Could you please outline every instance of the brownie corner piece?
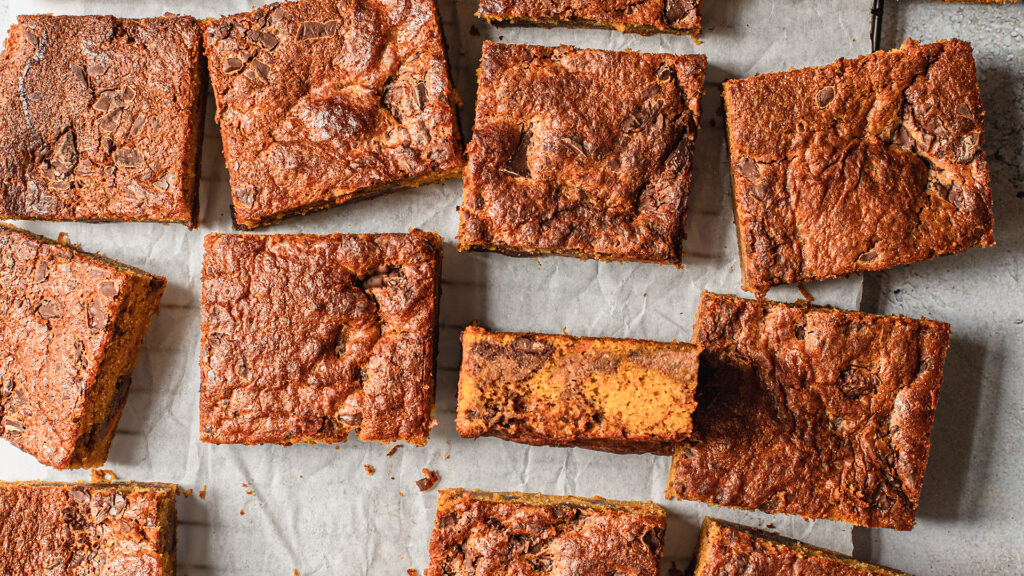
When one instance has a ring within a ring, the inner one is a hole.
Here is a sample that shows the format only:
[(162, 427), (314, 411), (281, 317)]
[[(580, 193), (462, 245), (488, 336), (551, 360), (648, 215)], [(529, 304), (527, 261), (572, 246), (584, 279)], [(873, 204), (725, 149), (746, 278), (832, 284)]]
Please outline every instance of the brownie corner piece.
[(59, 469), (101, 466), (105, 462), (130, 385), (130, 377), (152, 318), (156, 313), (167, 280), (107, 259), (90, 255), (64, 243), (55, 242), (8, 225), (0, 224), (0, 436), (45, 464)]
[(108, 483), (0, 482), (0, 517), (3, 535), (0, 539), (0, 574), (91, 574), (147, 576), (174, 576), (176, 560), (176, 485), (170, 484), (124, 482)]
[(0, 219), (79, 221), (150, 221), (197, 226), (198, 157), (201, 146), (205, 89), (201, 70), (202, 40), (199, 24), (193, 17), (170, 15), (155, 18), (125, 19), (108, 16), (22, 15), (11, 29), (0, 62), (0, 88), (6, 96), (0, 106)]
[(678, 263), (692, 172), (693, 147), (698, 127), (706, 63), (704, 55), (687, 56), (506, 44), (485, 42), (480, 66), (476, 118), (468, 153), (458, 233), (459, 250), (492, 250), (513, 254), (552, 253), (599, 259)]
[(206, 238), (203, 270), (200, 417), (202, 441), (225, 444), (279, 444), (344, 442), (354, 430), (363, 441), (426, 443), (433, 423), (434, 369), (442, 244), (439, 235), (414, 230), (407, 234), (303, 235), (210, 234)]
[(581, 338), (558, 334), (512, 333), (493, 332), (471, 325), (462, 334), (462, 357), (458, 386), (457, 430), (461, 437), (493, 436), (530, 445), (577, 446), (616, 453), (652, 453), (671, 454), (673, 447), (688, 438), (692, 427), (699, 349), (692, 344), (606, 338)]
[(207, 22), (204, 39), (230, 180), (235, 227), (249, 229), (396, 188), (411, 187), (457, 177), (463, 164), (462, 143), (456, 113), (457, 96), (450, 81), (441, 27), (434, 0), (411, 0), (399, 3), (364, 2), (360, 0), (301, 0), (272, 4)]
[(481, 492), (458, 489), (440, 490), (437, 505), (437, 516), (429, 547), (430, 562), (424, 576), (443, 576), (447, 574), (491, 573), (499, 566), (508, 569), (501, 572), (530, 574), (551, 571), (553, 567), (572, 567), (570, 572), (582, 574), (613, 574), (617, 572), (639, 576), (657, 576), (663, 552), (666, 521), (665, 511), (657, 504), (534, 494)]
[(750, 527), (706, 517), (702, 523), (693, 576), (716, 576), (741, 571), (747, 566), (758, 566), (763, 573), (779, 574), (786, 573), (841, 574), (845, 576), (906, 576), (910, 575), (885, 567), (866, 563), (849, 556), (806, 544), (800, 541)]
[(971, 46), (957, 39), (924, 45), (909, 41), (899, 50), (877, 53), (824, 66), (726, 81), (724, 92), (734, 200), (744, 288), (762, 295), (772, 285), (823, 279), (888, 268), (993, 244), (993, 218), (988, 166), (982, 145), (984, 116)]
[(837, 520), (856, 525), (908, 530), (913, 527), (927, 464), (931, 431), (949, 339), (949, 325), (941, 322), (843, 311), (830, 308), (757, 301), (706, 293), (702, 297), (694, 330), (694, 342), (703, 348), (692, 437), (675, 452), (666, 496), (727, 506)]
[(624, 32), (644, 34), (667, 33), (697, 35), (701, 29), (701, 0), (665, 0), (637, 3), (620, 0), (592, 0), (583, 3), (571, 0), (480, 0), (477, 16), (493, 23), (523, 23), (550, 26), (560, 25), (609, 28)]

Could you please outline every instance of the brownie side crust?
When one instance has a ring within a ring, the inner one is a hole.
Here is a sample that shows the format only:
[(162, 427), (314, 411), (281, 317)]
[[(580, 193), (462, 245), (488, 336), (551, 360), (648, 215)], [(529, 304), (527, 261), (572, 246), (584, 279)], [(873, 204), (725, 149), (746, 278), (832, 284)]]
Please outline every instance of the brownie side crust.
[(734, 507), (837, 520), (857, 525), (908, 530), (913, 527), (928, 455), (931, 430), (949, 338), (948, 323), (751, 300), (705, 293), (702, 297), (694, 332), (694, 342), (702, 347), (694, 428), (689, 439), (675, 452), (666, 496)]
[(201, 31), (195, 18), (171, 15), (137, 20), (100, 16), (31, 16), (20, 16), (7, 37), (0, 63), (0, 218), (15, 219), (94, 221), (150, 221), (182, 223), (193, 229), (197, 224), (197, 168), (205, 91), (201, 77)]
[(701, 29), (700, 0), (649, 0), (639, 3), (629, 0), (480, 0), (477, 16), (491, 23), (534, 24), (553, 26), (563, 25), (611, 28), (619, 31), (644, 34), (663, 33), (690, 34), (696, 36)]
[(354, 429), (362, 440), (426, 444), (432, 421), (436, 335), (442, 242), (438, 235), (414, 230), (408, 234), (348, 235), (208, 235), (205, 239), (202, 304), (200, 420), (202, 441), (211, 443), (278, 444), (343, 442)]
[(207, 22), (205, 40), (210, 73), (232, 189), (233, 211), (236, 228), (249, 229), (270, 224), (286, 216), (301, 214), (394, 188), (415, 186), (458, 176), (462, 163), (462, 147), (455, 110), (458, 99), (450, 82), (439, 21), (433, 0), (413, 0), (401, 3), (364, 2), (360, 0), (303, 0), (294, 2), (269, 4), (250, 12)]
[(172, 484), (139, 483), (88, 484), (37, 482), (0, 482), (0, 574), (19, 574), (133, 576), (174, 576), (176, 543), (176, 486)]
[(0, 427), (0, 436), (45, 464), (57, 468), (77, 468), (103, 465), (130, 387), (130, 377), (152, 318), (156, 313), (167, 280), (85, 252), (63, 242), (54, 242), (8, 225), (0, 224)]
[(706, 57), (541, 47), (484, 42), (473, 138), (469, 146), (458, 235), (459, 250), (494, 250), (512, 254), (554, 253), (601, 259), (678, 263), (692, 171), (693, 142), (697, 133)]
[(817, 576), (910, 576), (905, 573), (881, 566), (861, 562), (852, 557), (809, 545), (802, 542), (753, 528), (706, 517), (702, 524), (694, 576), (718, 576), (722, 574), (742, 574), (748, 572), (760, 574), (812, 574)]
[(508, 574), (534, 574), (550, 573), (568, 576), (623, 573), (633, 576), (657, 576), (663, 550), (666, 519), (664, 510), (656, 504), (515, 493), (495, 493), (448, 489), (440, 491), (437, 506), (437, 519), (430, 543), (430, 564), (424, 576), (492, 576)]
[(983, 144), (983, 112), (971, 47), (958, 39), (924, 46), (908, 40), (900, 50), (876, 53), (852, 60), (839, 60), (831, 65), (727, 81), (724, 90), (736, 217), (745, 289), (762, 294), (772, 285), (842, 276), (861, 271), (879, 270), (994, 243), (989, 175)]
[(655, 452), (670, 455), (675, 445), (689, 437), (696, 388), (699, 348), (690, 344), (603, 338), (578, 338), (561, 335), (491, 332), (472, 325), (462, 333), (462, 363), (460, 368), (457, 428), (461, 437), (493, 436), (530, 445), (577, 446), (619, 453)]

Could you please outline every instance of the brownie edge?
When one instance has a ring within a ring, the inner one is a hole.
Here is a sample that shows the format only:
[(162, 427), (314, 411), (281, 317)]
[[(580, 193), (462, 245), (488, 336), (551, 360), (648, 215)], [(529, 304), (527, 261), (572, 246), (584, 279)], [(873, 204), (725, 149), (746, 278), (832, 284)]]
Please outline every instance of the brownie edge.
[(650, 0), (640, 3), (629, 0), (480, 0), (477, 16), (491, 23), (532, 24), (546, 26), (564, 26), (609, 28), (624, 32), (648, 35), (658, 33), (690, 34), (696, 37), (701, 28), (701, 0)]

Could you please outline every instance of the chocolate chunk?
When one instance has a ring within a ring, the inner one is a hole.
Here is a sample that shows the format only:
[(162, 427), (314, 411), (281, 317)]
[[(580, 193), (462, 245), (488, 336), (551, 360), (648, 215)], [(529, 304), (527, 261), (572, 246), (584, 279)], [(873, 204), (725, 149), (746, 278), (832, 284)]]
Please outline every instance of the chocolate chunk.
[(362, 285), (364, 289), (370, 289), (379, 288), (384, 286), (386, 277), (390, 270), (389, 266), (378, 266), (373, 273), (364, 279)]
[(959, 147), (955, 150), (955, 157), (957, 162), (961, 164), (968, 164), (973, 160), (978, 150), (979, 136), (976, 132), (965, 136), (961, 142)]
[(61, 177), (65, 176), (73, 171), (78, 162), (78, 156), (76, 144), (76, 135), (73, 129), (68, 129), (60, 138), (57, 143), (55, 152), (49, 161), (52, 166)]
[(337, 21), (330, 21), (325, 23), (308, 21), (300, 24), (296, 34), (296, 40), (306, 40), (323, 37), (333, 36), (337, 32), (338, 26)]
[(108, 93), (102, 93), (97, 99), (92, 106), (93, 109), (101, 112), (105, 112), (109, 110), (111, 106), (112, 102), (112, 96)]
[(211, 34), (214, 34), (217, 38), (222, 40), (227, 38), (230, 34), (234, 24), (228, 23), (224, 23), (219, 26), (214, 30), (211, 31)]
[(24, 32), (24, 36), (27, 41), (34, 46), (39, 46), (39, 37), (34, 33), (26, 29)]
[(239, 58), (233, 57), (229, 57), (225, 62), (222, 68), (222, 71), (227, 74), (231, 74), (239, 72), (244, 66), (245, 62)]
[[(255, 80), (257, 78), (265, 82), (269, 82), (269, 75), (270, 67), (266, 64), (259, 60), (254, 59), (251, 63), (251, 67), (246, 71), (246, 75)], [(254, 73), (255, 77), (250, 76), (250, 72), (255, 71)]]
[(415, 84), (415, 88), (414, 92), (416, 99), (417, 109), (423, 110), (427, 101), (427, 95), (425, 81), (421, 80)]
[(759, 167), (756, 161), (749, 157), (741, 157), (739, 161), (735, 164), (736, 169), (742, 177), (750, 182), (756, 182), (761, 176)]
[(695, 7), (694, 0), (666, 0), (665, 5), (665, 18), (669, 24), (674, 24), (688, 17), (693, 11)]
[(52, 189), (57, 190), (64, 191), (69, 190), (71, 186), (70, 182), (62, 180), (60, 180), (51, 183), (49, 187)]
[(819, 90), (815, 97), (816, 102), (819, 107), (824, 108), (833, 101), (836, 93), (835, 88), (831, 86), (828, 86)]
[(663, 63), (659, 67), (656, 72), (656, 78), (663, 82), (669, 82), (675, 80), (675, 70), (671, 65)]
[(425, 476), (415, 482), (420, 491), (427, 491), (434, 487), (439, 480), (439, 476), (436, 471), (431, 470), (424, 468), (422, 471)]
[(634, 133), (639, 131), (643, 123), (635, 114), (629, 114), (625, 119), (620, 122), (619, 126), (622, 131), (626, 133)]
[(577, 136), (567, 136), (560, 139), (560, 143), (564, 146), (568, 148), (577, 155), (582, 158), (587, 158), (587, 154), (585, 150), (584, 146)]
[(98, 127), (102, 130), (108, 132), (114, 132), (117, 128), (120, 122), (122, 111), (120, 108), (115, 108), (103, 116), (98, 123)]
[(136, 90), (132, 86), (128, 85), (122, 91), (122, 97), (126, 102), (130, 102), (134, 100), (137, 95)]
[(139, 166), (142, 160), (140, 155), (136, 150), (129, 148), (120, 148), (114, 152), (113, 157), (115, 163), (119, 166), (133, 168)]
[(265, 50), (270, 51), (274, 50), (279, 43), (279, 38), (275, 35), (267, 32), (263, 32), (259, 34), (258, 42)]
[(109, 155), (114, 151), (114, 145), (112, 139), (106, 136), (103, 136), (100, 141), (100, 147), (102, 151)]
[(233, 198), (245, 206), (253, 206), (256, 196), (256, 190), (251, 187), (232, 189)]
[(896, 131), (892, 141), (897, 146), (909, 152), (914, 152), (916, 147), (915, 141), (905, 127), (901, 125)]
[(140, 115), (136, 117), (128, 133), (133, 137), (137, 137), (142, 130), (145, 125), (146, 121), (145, 117), (140, 114)]
[(528, 158), (528, 153), (532, 139), (532, 135), (529, 131), (525, 131), (521, 135), (518, 143), (510, 158), (499, 170), (504, 173), (517, 177), (530, 178), (532, 175), (529, 167)]
[(337, 416), (337, 420), (341, 422), (345, 425), (349, 427), (356, 427), (361, 425), (363, 418), (361, 414), (355, 413), (357, 414), (341, 414)]
[(108, 313), (102, 300), (97, 295), (87, 307), (88, 326), (93, 333), (101, 332), (106, 326), (108, 319)]
[(957, 114), (965, 118), (973, 120), (975, 116), (970, 105), (966, 103), (963, 103), (956, 108), (955, 111)]
[(60, 305), (56, 302), (49, 300), (44, 300), (38, 308), (37, 313), (42, 317), (46, 319), (56, 318), (62, 316)]
[(42, 100), (44, 95), (40, 92), (34, 92), (27, 93), (26, 97), (28, 100), (37, 101)]
[(115, 516), (119, 516), (124, 510), (127, 504), (127, 501), (125, 497), (119, 493), (115, 493), (113, 497), (113, 501), (110, 507), (110, 511), (111, 515)]
[(108, 67), (105, 63), (94, 63), (87, 68), (87, 72), (89, 76), (99, 76), (103, 75), (106, 71)]
[(46, 281), (48, 277), (48, 266), (45, 260), (40, 260), (37, 265), (35, 272), (35, 279), (34, 277), (36, 283), (42, 283)]
[(164, 174), (161, 178), (153, 182), (154, 187), (160, 190), (165, 191), (169, 189), (170, 185), (168, 181), (169, 174)]
[(858, 262), (863, 263), (869, 263), (877, 259), (877, 254), (874, 250), (870, 250), (865, 252), (858, 257)]
[(77, 503), (82, 505), (86, 505), (90, 502), (90, 498), (88, 494), (83, 490), (76, 488), (69, 490), (69, 496)]
[(85, 68), (80, 64), (76, 63), (72, 63), (70, 66), (73, 76), (86, 88), (90, 87), (87, 78)]
[(245, 380), (250, 380), (251, 376), (250, 372), (249, 372), (246, 360), (244, 356), (240, 356), (237, 361), (235, 365), (235, 371), (236, 375)]
[(103, 281), (98, 286), (98, 292), (104, 296), (111, 298), (115, 298), (119, 293), (119, 289), (114, 281)]

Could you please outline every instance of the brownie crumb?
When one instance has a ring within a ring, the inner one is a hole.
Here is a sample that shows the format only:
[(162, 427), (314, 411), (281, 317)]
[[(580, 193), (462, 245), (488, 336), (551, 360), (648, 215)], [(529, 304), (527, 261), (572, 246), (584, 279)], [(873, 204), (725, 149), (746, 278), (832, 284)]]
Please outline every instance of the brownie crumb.
[(408, 576), (419, 576), (419, 574), (417, 570), (413, 568), (411, 568), (407, 570), (407, 572)]
[(371, 476), (375, 474), (375, 469), (372, 465), (366, 464), (365, 463), (364, 468), (364, 469), (367, 475)]
[(201, 499), (205, 499), (205, 498), (207, 491), (207, 487), (205, 484), (199, 493), (199, 495)]
[(91, 482), (98, 483), (113, 482), (117, 480), (117, 475), (112, 471), (108, 469), (93, 469), (91, 472)]
[(440, 478), (436, 471), (425, 468), (422, 471), (425, 477), (415, 482), (421, 492), (430, 490), (436, 485)]
[(394, 445), (386, 454), (386, 456), (389, 457), (393, 456), (401, 446), (402, 445)]
[(806, 289), (805, 285), (801, 282), (802, 283), (798, 283), (798, 289), (807, 304), (812, 304), (814, 300), (813, 295)]
[(190, 488), (190, 489), (185, 490), (182, 494), (183, 497), (185, 498), (189, 498), (193, 492), (193, 489)]

